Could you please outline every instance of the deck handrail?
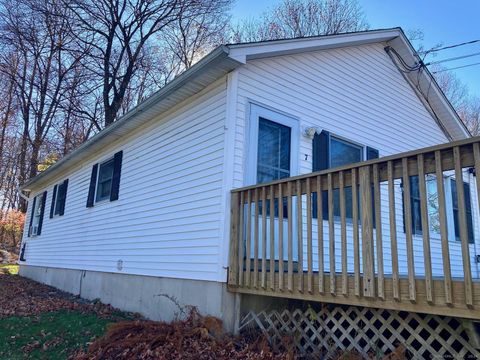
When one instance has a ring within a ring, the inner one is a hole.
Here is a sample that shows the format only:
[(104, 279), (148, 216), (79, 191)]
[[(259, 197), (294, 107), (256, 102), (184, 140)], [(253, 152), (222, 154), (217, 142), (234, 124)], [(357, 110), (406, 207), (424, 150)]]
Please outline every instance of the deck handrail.
[[(462, 279), (452, 279), (444, 183), (444, 172), (451, 172), (456, 179), (463, 179), (463, 168), (480, 169), (480, 136), (330, 169), (232, 190), (229, 272), (228, 284), (233, 291), (260, 293), (267, 295), (365, 305), (445, 314), (455, 307), (463, 316), (480, 318), (480, 285), (473, 281), (464, 192), (463, 186), (457, 186), (458, 218), (463, 274)], [(420, 239), (423, 252), (422, 277), (416, 274), (419, 265), (415, 259), (412, 225), (410, 177), (418, 176), (421, 224), (423, 229), (429, 229), (429, 220), (426, 179), (426, 174), (433, 175), (438, 191), (438, 215), (443, 269), (441, 279), (433, 275), (432, 268), (430, 231), (423, 231)], [(397, 228), (398, 194), (395, 187), (401, 180), (402, 186), (404, 229)], [(384, 275), (384, 245), (390, 246), (391, 274)], [(346, 216), (346, 190), (351, 191), (351, 218)], [(405, 242), (405, 260), (398, 255), (400, 236)], [(336, 217), (334, 195), (338, 193), (340, 215)], [(323, 220), (323, 201), (327, 201), (328, 218)], [(480, 177), (476, 176), (476, 195), (480, 194)], [(349, 256), (353, 252), (353, 272), (348, 267)], [(326, 263), (325, 249), (328, 249), (329, 259)], [(400, 267), (406, 268), (406, 274), (401, 274)], [(312, 215), (315, 207), (317, 218)]]

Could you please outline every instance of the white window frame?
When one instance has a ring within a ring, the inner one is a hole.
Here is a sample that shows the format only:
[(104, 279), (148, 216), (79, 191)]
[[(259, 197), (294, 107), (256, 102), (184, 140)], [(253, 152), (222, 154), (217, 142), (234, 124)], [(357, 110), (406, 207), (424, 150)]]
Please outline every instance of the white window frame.
[[(99, 188), (100, 171), (102, 166), (111, 161), (113, 164), (114, 162), (114, 157), (111, 157), (107, 159), (98, 164), (98, 168), (95, 182), (95, 186), (94, 203), (96, 204), (105, 202), (110, 201), (111, 191), (112, 190), (110, 187), (110, 192), (109, 196), (103, 199), (99, 200), (97, 200), (97, 195)], [(113, 184), (113, 174), (114, 170), (113, 168), (112, 174), (112, 178), (111, 180)]]
[(289, 127), (291, 129), (290, 148), (290, 177), (298, 175), (299, 159), (300, 154), (299, 150), (299, 138), (300, 134), (299, 127), (299, 119), (254, 103), (249, 103), (249, 122), (248, 141), (245, 143), (247, 151), (247, 163), (245, 177), (245, 185), (253, 185), (257, 184), (258, 144), (259, 118), (264, 118), (272, 122)]

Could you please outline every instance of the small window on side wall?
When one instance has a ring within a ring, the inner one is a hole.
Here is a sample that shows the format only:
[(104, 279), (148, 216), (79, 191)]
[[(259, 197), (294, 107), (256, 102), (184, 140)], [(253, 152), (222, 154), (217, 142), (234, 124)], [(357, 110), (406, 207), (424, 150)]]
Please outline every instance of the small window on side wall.
[(116, 153), (113, 157), (99, 164), (93, 165), (91, 175), (90, 184), (86, 207), (93, 207), (95, 203), (107, 200), (113, 201), (118, 200), (119, 196), (120, 177), (122, 164), (123, 152), (121, 151)]
[(42, 230), (45, 205), (47, 194), (46, 190), (44, 192), (34, 197), (31, 210), (30, 222), (29, 226), (28, 235), (29, 237), (36, 236), (40, 235)]
[(52, 197), (52, 201), (50, 211), (50, 218), (53, 218), (55, 216), (63, 216), (65, 211), (65, 207), (68, 185), (68, 178), (61, 183), (54, 186)]

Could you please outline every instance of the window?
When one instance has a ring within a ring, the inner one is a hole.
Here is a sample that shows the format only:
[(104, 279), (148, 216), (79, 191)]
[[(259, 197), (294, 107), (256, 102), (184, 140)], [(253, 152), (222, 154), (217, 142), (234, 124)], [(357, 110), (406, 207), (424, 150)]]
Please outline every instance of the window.
[[(363, 161), (365, 149), (368, 160), (378, 158), (379, 154), (378, 150), (368, 147), (364, 147), (332, 135), (328, 131), (323, 131), (319, 134), (316, 134), (313, 140), (313, 164), (312, 169), (314, 172)], [(351, 187), (345, 187), (345, 205), (347, 219), (351, 219), (353, 215), (352, 212), (352, 191)], [(334, 212), (334, 217), (340, 217), (340, 200), (339, 189), (333, 190)], [(322, 212), (324, 220), (328, 220), (328, 191), (322, 191)], [(314, 192), (312, 201), (313, 217), (317, 218), (317, 194)], [(373, 204), (373, 192), (372, 194), (372, 206)]]
[(114, 163), (113, 159), (112, 159), (104, 163), (100, 164), (99, 168), (98, 179), (97, 184), (96, 197), (95, 201), (97, 202), (111, 198), (110, 196), (112, 185), (113, 171), (114, 167)]
[(290, 146), (291, 130), (289, 127), (261, 118), (259, 120), (257, 167), (257, 183), (263, 183), (289, 177), (290, 175)]
[[(330, 168), (346, 165), (353, 163), (359, 162), (363, 160), (363, 147), (348, 142), (331, 136), (330, 139)], [(345, 188), (346, 216), (347, 219), (352, 219), (352, 188), (350, 187)], [(334, 209), (334, 216), (340, 217), (340, 193), (338, 189), (333, 191)]]
[(54, 186), (52, 197), (52, 201), (50, 211), (50, 218), (53, 218), (55, 216), (62, 216), (64, 215), (66, 199), (68, 184), (68, 179), (61, 183)]
[[(450, 201), (446, 202), (447, 223), (449, 231), (449, 238), (455, 238), (458, 242), (460, 239), (460, 227), (458, 217), (459, 207), (457, 195), (457, 187), (456, 180), (448, 177), (444, 184), (445, 193), (447, 198), (450, 197)], [(440, 220), (437, 185), (437, 178), (433, 175), (427, 175), (426, 179), (428, 222), (429, 232), (436, 235), (440, 235)], [(411, 215), (412, 221), (412, 233), (418, 235), (422, 235), (422, 229), (419, 186), (419, 176), (409, 176), (410, 186)], [(467, 222), (468, 242), (474, 243), (473, 222), (471, 200), (470, 186), (467, 182), (463, 182), (465, 198), (465, 207)], [(405, 218), (404, 220), (404, 232), (405, 230)]]
[(94, 203), (106, 200), (114, 201), (119, 199), (120, 176), (122, 164), (123, 152), (119, 151), (110, 159), (100, 164), (93, 165), (91, 174), (89, 190), (87, 200), (87, 207), (93, 207)]
[(29, 232), (28, 236), (36, 236), (41, 234), (46, 199), (47, 193), (46, 191), (36, 196), (33, 200), (32, 209), (30, 221)]

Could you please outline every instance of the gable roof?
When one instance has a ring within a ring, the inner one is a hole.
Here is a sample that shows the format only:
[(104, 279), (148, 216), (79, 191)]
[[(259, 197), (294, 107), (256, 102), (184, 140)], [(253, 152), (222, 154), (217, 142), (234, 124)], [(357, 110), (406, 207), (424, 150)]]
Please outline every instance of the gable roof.
[[(34, 186), (41, 186), (58, 174), (99, 151), (106, 145), (127, 135), (133, 131), (206, 87), (248, 61), (254, 59), (351, 46), (376, 43), (386, 43), (391, 47), (411, 66), (418, 64), (421, 60), (406, 37), (401, 28), (391, 28), (358, 32), (290, 39), (222, 45), (218, 47), (197, 63), (123, 116), (115, 122), (95, 135), (75, 150), (41, 173), (28, 181), (22, 186), (22, 190), (30, 190)], [(426, 67), (421, 72), (402, 72), (424, 103), (430, 106), (440, 126), (451, 140), (459, 140), (470, 136), (468, 131)]]

